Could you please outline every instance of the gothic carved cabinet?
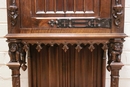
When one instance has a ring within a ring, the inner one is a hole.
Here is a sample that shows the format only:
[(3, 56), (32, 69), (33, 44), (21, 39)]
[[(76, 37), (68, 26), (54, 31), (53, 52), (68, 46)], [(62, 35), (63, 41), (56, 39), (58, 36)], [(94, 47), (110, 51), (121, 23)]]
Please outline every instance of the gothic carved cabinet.
[[(111, 80), (110, 87), (118, 87), (119, 77), (119, 70), (122, 68), (123, 64), (121, 61), (121, 56), (124, 39), (126, 36), (124, 33), (124, 4), (125, 0), (7, 0), (8, 24), (8, 34), (4, 37), (8, 39), (7, 40), (9, 47), (9, 52), (10, 60), (7, 66), (11, 69), (12, 73), (12, 87), (20, 87), (20, 67), (24, 70), (28, 69), (29, 87), (105, 87), (105, 74), (106, 68), (111, 74)], [(106, 64), (106, 60), (108, 57), (107, 66)]]

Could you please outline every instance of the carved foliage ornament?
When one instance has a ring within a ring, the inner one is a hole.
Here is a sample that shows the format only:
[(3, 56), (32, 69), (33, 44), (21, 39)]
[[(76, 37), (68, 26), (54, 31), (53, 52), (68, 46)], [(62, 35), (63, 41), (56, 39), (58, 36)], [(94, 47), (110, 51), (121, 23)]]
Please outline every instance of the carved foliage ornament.
[(121, 19), (123, 12), (123, 6), (121, 5), (121, 1), (119, 0), (115, 0), (115, 6), (113, 8), (113, 15), (114, 19), (114, 23), (119, 29), (119, 27), (121, 23)]
[(11, 0), (11, 5), (9, 6), (8, 13), (9, 13), (8, 15), (10, 18), (12, 27), (13, 26), (15, 26), (17, 22), (18, 14), (18, 7), (16, 5), (16, 1), (15, 0)]

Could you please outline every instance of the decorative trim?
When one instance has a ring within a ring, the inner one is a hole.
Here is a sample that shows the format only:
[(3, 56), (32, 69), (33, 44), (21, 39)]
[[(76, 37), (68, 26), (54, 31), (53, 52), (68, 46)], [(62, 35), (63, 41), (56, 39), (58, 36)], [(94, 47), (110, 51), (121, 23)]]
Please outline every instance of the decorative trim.
[(123, 15), (123, 6), (121, 5), (121, 1), (119, 0), (115, 0), (115, 6), (113, 7), (113, 11), (114, 23), (117, 27), (118, 29), (120, 27), (122, 15)]
[(8, 13), (9, 18), (10, 17), (12, 27), (13, 26), (15, 26), (17, 22), (18, 14), (18, 7), (16, 5), (16, 1), (15, 0), (11, 0), (11, 5), (9, 6)]
[(23, 49), (26, 53), (26, 58), (30, 58), (30, 47), (28, 43), (24, 42), (23, 41), (24, 47), (23, 45)]
[(36, 48), (38, 51), (39, 53), (42, 49), (41, 44), (40, 43), (36, 43), (38, 44)]
[(55, 21), (54, 20), (50, 20), (49, 22), (48, 20), (48, 25), (49, 23), (51, 27), (53, 27), (55, 23)]
[(94, 19), (57, 19), (56, 21), (52, 20), (51, 20), (48, 22), (52, 28), (53, 27), (54, 27), (55, 24), (57, 27), (58, 28), (111, 28), (111, 19), (106, 19), (96, 18)]
[(104, 43), (102, 49), (104, 50), (103, 59), (106, 59), (107, 57), (108, 44), (109, 43)]
[(100, 45), (98, 44), (103, 44), (103, 50), (105, 50), (105, 48), (108, 42), (107, 40), (102, 40), (100, 41), (96, 40), (98, 41), (94, 40), (90, 40), (88, 41), (84, 40), (80, 41), (80, 44), (79, 41), (71, 40), (66, 40), (68, 41), (62, 40), (55, 40), (49, 41), (51, 40), (46, 40), (42, 41), (43, 40), (35, 42), (33, 41), (26, 41), (22, 43), (26, 44), (24, 46), (24, 48), (27, 53), (26, 53), (28, 56), (29, 46), (28, 47), (27, 43), (30, 44), (36, 44), (37, 45), (36, 48), (38, 52), (40, 52), (42, 48), (42, 44), (47, 45), (54, 46), (54, 44), (57, 45), (63, 44), (62, 50), (63, 49), (66, 53), (68, 49), (69, 50), (68, 44), (74, 45), (75, 43), (77, 46), (75, 48), (79, 53), (81, 49), (82, 51), (83, 46), (82, 48), (81, 44), (87, 45), (87, 44), (91, 45), (87, 48), (90, 49), (91, 52), (95, 49), (94, 44)]
[(66, 53), (69, 48), (66, 43), (65, 43), (63, 47), (62, 48)]
[(95, 48), (93, 44), (93, 43), (94, 42), (90, 43), (89, 50), (92, 52)]
[(75, 48), (79, 53), (82, 48), (80, 44), (76, 44), (78, 45), (75, 47)]

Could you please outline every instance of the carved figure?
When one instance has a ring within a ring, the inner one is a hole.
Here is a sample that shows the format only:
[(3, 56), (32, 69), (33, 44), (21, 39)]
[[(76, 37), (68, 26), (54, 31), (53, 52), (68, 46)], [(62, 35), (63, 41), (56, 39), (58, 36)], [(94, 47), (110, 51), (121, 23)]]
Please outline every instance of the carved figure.
[(25, 71), (27, 69), (25, 56), (26, 54), (23, 49), (21, 44), (19, 43), (15, 43), (11, 42), (13, 43), (9, 43), (9, 49), (8, 53), (10, 57), (10, 62), (19, 62), (22, 67), (23, 70)]
[(10, 43), (9, 45), (9, 49), (8, 53), (10, 57), (10, 62), (18, 62), (19, 61), (19, 57), (18, 46), (16, 43)]
[(109, 59), (108, 62), (109, 66), (108, 64), (107, 68), (109, 72), (111, 70), (110, 67), (111, 62), (120, 62), (121, 60), (121, 56), (123, 44), (118, 42), (114, 42), (116, 43), (110, 43), (109, 48), (108, 55)]

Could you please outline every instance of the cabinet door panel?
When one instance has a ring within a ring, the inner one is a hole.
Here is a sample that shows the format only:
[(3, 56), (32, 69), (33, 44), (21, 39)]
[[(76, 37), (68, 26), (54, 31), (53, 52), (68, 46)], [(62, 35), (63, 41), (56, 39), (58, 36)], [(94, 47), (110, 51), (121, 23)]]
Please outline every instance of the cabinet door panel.
[(81, 16), (87, 16), (87, 14), (93, 14), (93, 16), (98, 15), (99, 10), (98, 5), (99, 7), (99, 0), (91, 0), (93, 1), (87, 0), (79, 0), (81, 1), (77, 0), (32, 0), (32, 9), (34, 9), (33, 12), (34, 10), (33, 15), (35, 16), (36, 14), (44, 16), (48, 16), (45, 14), (51, 14), (51, 17), (56, 16), (58, 16), (55, 14), (63, 14), (62, 16), (65, 17), (68, 15), (63, 15), (66, 14), (71, 14), (72, 16), (76, 16), (76, 14), (85, 14)]
[[(102, 0), (104, 1), (98, 0), (29, 0), (27, 1), (19, 1), (25, 6), (21, 8), (21, 28), (20, 32), (32, 32), (36, 30), (37, 34), (39, 32), (44, 32), (48, 33), (51, 32), (58, 33), (56, 32), (65, 33), (74, 33), (78, 32), (82, 33), (86, 33), (88, 32), (93, 33), (101, 32), (99, 33), (111, 32), (110, 27), (104, 28), (104, 26), (102, 27), (98, 26), (99, 25), (100, 18), (106, 19), (110, 19), (111, 18), (110, 13), (110, 5), (106, 5), (106, 3), (110, 3), (112, 2), (109, 0)], [(59, 24), (56, 24), (58, 19), (63, 19), (62, 22), (58, 21)], [(108, 24), (110, 25), (112, 23), (111, 22), (103, 24), (103, 25)], [(110, 20), (102, 21), (101, 22), (103, 23)], [(60, 29), (62, 28), (63, 29), (64, 27), (65, 31)], [(66, 32), (66, 29), (70, 30)], [(69, 20), (71, 22), (66, 22)], [(96, 25), (97, 27), (92, 27)], [(104, 3), (105, 3), (105, 4), (101, 4)], [(108, 9), (109, 9), (109, 10), (105, 10)], [(27, 19), (26, 21), (24, 20)], [(21, 5), (22, 7), (22, 4)], [(76, 27), (77, 26), (79, 27)]]

